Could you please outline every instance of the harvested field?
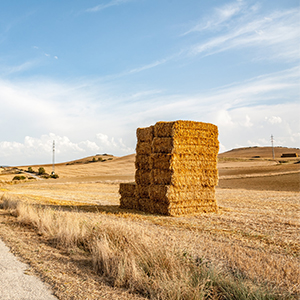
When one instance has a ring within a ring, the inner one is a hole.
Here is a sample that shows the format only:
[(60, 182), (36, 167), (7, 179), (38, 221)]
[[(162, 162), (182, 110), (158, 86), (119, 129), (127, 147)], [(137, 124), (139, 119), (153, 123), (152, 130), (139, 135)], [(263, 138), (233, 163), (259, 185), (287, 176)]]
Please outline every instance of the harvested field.
[[(60, 166), (64, 176), (57, 180), (44, 180), (14, 184), (0, 184), (0, 196), (33, 204), (43, 204), (51, 209), (58, 208), (76, 215), (78, 220), (83, 218), (87, 222), (102, 224), (125, 224), (143, 235), (152, 237), (148, 247), (161, 247), (165, 245), (171, 253), (175, 249), (186, 256), (195, 258), (203, 263), (213, 267), (219, 272), (235, 276), (255, 287), (267, 287), (269, 291), (278, 295), (273, 299), (285, 299), (288, 295), (293, 299), (298, 299), (300, 295), (300, 261), (299, 216), (300, 212), (299, 195), (299, 183), (300, 165), (293, 162), (281, 164), (267, 160), (254, 161), (244, 158), (233, 160), (219, 161), (220, 181), (215, 193), (220, 212), (187, 216), (169, 217), (149, 214), (133, 210), (119, 208), (120, 201), (118, 192), (120, 181), (134, 181), (134, 156), (107, 162), (107, 168), (92, 169), (98, 164)], [(133, 295), (126, 286), (113, 287), (108, 277), (97, 275), (88, 253), (79, 248), (66, 248), (56, 245), (54, 239), (31, 227), (21, 226), (17, 218), (0, 209), (0, 236), (17, 254), (31, 264), (31, 272), (36, 272), (52, 286), (57, 296), (62, 299), (146, 299), (145, 295), (133, 290)], [(76, 166), (76, 176), (70, 174)], [(113, 164), (110, 172), (108, 164)], [(86, 166), (90, 167), (90, 174)], [(169, 290), (174, 287), (168, 285)]]

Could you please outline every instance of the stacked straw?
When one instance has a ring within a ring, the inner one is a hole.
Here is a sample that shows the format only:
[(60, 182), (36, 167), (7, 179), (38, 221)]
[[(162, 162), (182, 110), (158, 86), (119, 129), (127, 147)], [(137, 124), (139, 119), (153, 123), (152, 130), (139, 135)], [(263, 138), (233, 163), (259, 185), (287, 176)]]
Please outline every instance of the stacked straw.
[(136, 175), (135, 200), (132, 200), (139, 209), (143, 211), (168, 215), (178, 215), (202, 212), (213, 212), (217, 211), (217, 206), (215, 196), (215, 187), (218, 183), (217, 156), (219, 148), (218, 137), (218, 128), (213, 124), (189, 121), (176, 121), (172, 122), (158, 122), (153, 126), (146, 128), (137, 128), (137, 136)]
[(137, 131), (136, 162), (135, 160), (136, 171), (135, 175), (136, 187), (135, 195), (138, 200), (139, 204), (139, 208), (144, 211), (151, 212), (153, 213), (154, 211), (151, 207), (149, 193), (149, 189), (151, 182), (151, 178), (152, 160), (151, 162), (152, 144), (153, 139), (154, 125), (146, 128), (138, 128)]
[(139, 209), (138, 202), (138, 198), (135, 197), (136, 184), (134, 183), (121, 183), (119, 187), (119, 192), (121, 196), (120, 201), (120, 208), (131, 209)]

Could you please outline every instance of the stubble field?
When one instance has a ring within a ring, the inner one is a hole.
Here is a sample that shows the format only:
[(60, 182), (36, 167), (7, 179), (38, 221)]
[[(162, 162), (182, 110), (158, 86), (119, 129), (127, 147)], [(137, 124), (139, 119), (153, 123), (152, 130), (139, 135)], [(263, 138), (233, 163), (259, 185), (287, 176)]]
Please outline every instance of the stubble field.
[[(61, 211), (83, 221), (103, 226), (109, 223), (111, 228), (128, 231), (127, 240), (133, 233), (146, 238), (149, 248), (157, 249), (161, 247), (190, 258), (206, 266), (211, 266), (219, 274), (228, 274), (236, 280), (240, 280), (249, 290), (264, 289), (278, 298), (297, 298), (300, 294), (300, 264), (299, 211), (300, 165), (295, 158), (281, 162), (272, 160), (260, 154), (260, 158), (252, 159), (240, 152), (234, 157), (219, 157), (219, 169), (220, 181), (215, 193), (220, 211), (216, 214), (200, 214), (191, 216), (173, 217), (146, 214), (138, 211), (119, 209), (119, 197), (118, 190), (120, 182), (129, 182), (134, 180), (134, 155), (91, 163), (63, 164), (56, 166), (56, 172), (60, 175), (60, 179), (32, 180), (15, 184), (7, 183), (11, 179), (7, 173), (0, 176), (3, 181), (0, 187), (0, 196), (3, 200), (17, 200), (41, 209), (48, 208)], [(172, 299), (176, 293), (168, 295), (167, 291), (175, 288), (166, 286), (161, 288), (162, 281), (153, 288), (153, 293), (142, 291), (137, 279), (135, 283), (122, 282), (116, 277), (111, 278), (109, 273), (101, 273), (84, 247), (59, 244), (53, 240), (54, 233), (41, 229), (32, 223), (22, 220), (20, 213), (9, 210), (0, 210), (0, 236), (17, 254), (31, 264), (31, 272), (37, 273), (51, 285), (56, 295), (62, 299), (141, 299), (145, 298), (162, 299)], [(214, 299), (235, 299), (219, 296), (212, 287), (209, 294), (204, 292), (203, 297)], [(51, 172), (51, 166), (45, 166), (46, 172)], [(191, 299), (183, 296), (183, 291), (178, 299)], [(243, 299), (255, 299), (246, 295)]]

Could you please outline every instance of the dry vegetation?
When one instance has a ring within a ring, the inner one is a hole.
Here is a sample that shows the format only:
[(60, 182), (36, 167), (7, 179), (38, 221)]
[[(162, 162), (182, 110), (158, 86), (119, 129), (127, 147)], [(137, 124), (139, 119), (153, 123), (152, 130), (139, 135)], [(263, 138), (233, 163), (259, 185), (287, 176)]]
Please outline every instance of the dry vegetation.
[[(237, 180), (233, 189), (218, 188), (215, 192), (220, 209), (218, 214), (213, 213), (178, 217), (167, 217), (142, 213), (137, 211), (120, 209), (118, 192), (120, 177), (109, 173), (75, 178), (29, 182), (16, 185), (3, 184), (0, 188), (0, 195), (4, 210), (0, 210), (0, 236), (17, 253), (32, 265), (32, 271), (36, 272), (52, 285), (55, 293), (60, 299), (267, 299), (298, 299), (300, 295), (299, 186), (299, 164), (288, 163), (281, 171), (282, 166), (266, 160), (255, 161), (230, 159), (219, 165), (222, 183), (222, 176), (234, 176), (223, 181)], [(279, 177), (280, 171), (298, 180), (298, 188), (283, 187), (278, 191), (263, 188), (272, 186), (273, 179)], [(238, 182), (248, 180), (248, 183), (257, 178), (272, 178), (256, 189), (245, 189), (243, 182), (239, 187)], [(132, 161), (130, 156), (126, 166), (126, 159), (121, 159), (120, 171), (114, 161), (114, 171), (121, 173), (122, 168), (130, 170)], [(105, 164), (98, 162), (90, 165)], [(78, 175), (81, 170), (77, 167)], [(280, 167), (272, 172), (276, 166)]]

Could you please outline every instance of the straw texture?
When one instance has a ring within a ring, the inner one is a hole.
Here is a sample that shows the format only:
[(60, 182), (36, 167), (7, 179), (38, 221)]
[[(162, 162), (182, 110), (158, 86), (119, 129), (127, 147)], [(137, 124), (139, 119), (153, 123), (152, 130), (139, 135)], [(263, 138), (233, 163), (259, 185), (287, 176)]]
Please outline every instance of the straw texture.
[(119, 187), (119, 192), (121, 196), (120, 201), (120, 208), (135, 209), (139, 209), (138, 200), (135, 195), (136, 185), (135, 183), (121, 183)]
[(130, 205), (126, 201), (130, 200), (134, 203), (131, 206), (137, 207), (141, 210), (146, 212), (167, 215), (177, 215), (198, 213), (205, 212), (215, 212), (218, 210), (215, 195), (215, 187), (218, 182), (217, 157), (219, 149), (218, 134), (218, 130), (217, 126), (207, 123), (188, 121), (175, 121), (173, 122), (158, 122), (153, 126), (137, 129), (137, 134), (136, 159), (135, 164), (136, 170), (135, 177), (136, 185), (134, 189), (134, 196), (132, 196), (132, 190), (128, 187), (120, 188), (120, 194), (124, 196), (125, 201), (121, 205), (129, 207)]

